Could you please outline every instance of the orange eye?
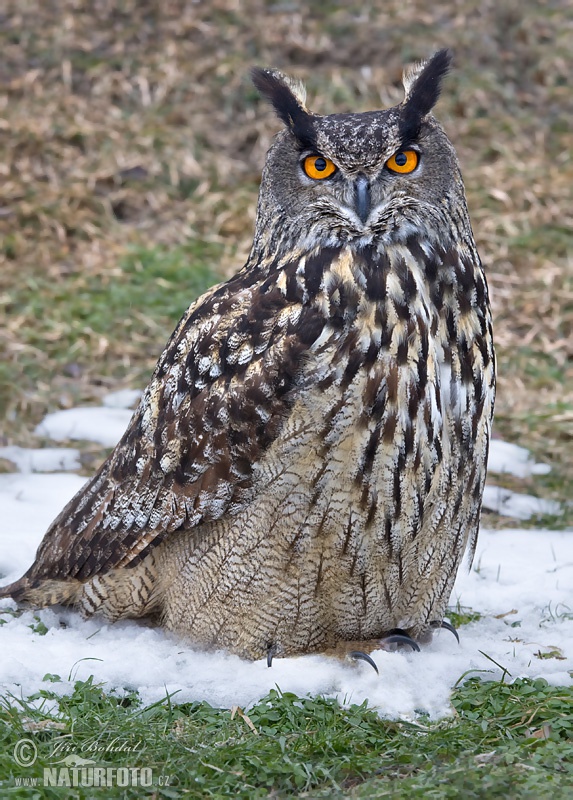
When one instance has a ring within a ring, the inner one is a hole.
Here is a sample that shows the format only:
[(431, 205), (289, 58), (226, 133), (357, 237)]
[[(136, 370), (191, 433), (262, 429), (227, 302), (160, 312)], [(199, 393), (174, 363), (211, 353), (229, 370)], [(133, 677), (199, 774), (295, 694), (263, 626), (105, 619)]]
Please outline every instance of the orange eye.
[(332, 175), (337, 169), (334, 163), (329, 159), (323, 156), (307, 156), (303, 162), (303, 168), (307, 176), (313, 179), (320, 180), (324, 179)]
[(386, 166), (393, 172), (404, 174), (410, 173), (417, 167), (419, 160), (419, 156), (417, 152), (412, 150), (407, 150), (403, 151), (399, 151), (386, 162)]

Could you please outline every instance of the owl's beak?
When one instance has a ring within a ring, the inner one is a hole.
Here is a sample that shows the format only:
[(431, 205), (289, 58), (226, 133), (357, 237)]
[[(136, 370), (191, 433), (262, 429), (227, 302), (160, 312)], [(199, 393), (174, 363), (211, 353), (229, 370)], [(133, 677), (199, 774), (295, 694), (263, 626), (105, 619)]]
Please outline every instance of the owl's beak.
[(366, 222), (370, 213), (371, 207), (371, 195), (370, 184), (366, 176), (361, 174), (356, 177), (354, 189), (355, 191), (355, 209), (358, 216), (362, 223)]

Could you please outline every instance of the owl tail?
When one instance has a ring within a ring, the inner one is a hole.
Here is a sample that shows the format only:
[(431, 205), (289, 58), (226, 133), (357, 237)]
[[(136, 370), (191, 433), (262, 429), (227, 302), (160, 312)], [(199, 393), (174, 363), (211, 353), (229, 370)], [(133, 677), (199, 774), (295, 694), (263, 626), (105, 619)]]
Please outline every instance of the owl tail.
[(162, 597), (158, 591), (154, 557), (152, 553), (145, 561), (133, 569), (120, 568), (101, 575), (96, 575), (85, 582), (71, 578), (63, 580), (46, 579), (33, 581), (23, 578), (16, 582), (0, 589), (0, 598), (12, 597), (16, 602), (40, 608), (55, 605), (74, 605), (85, 618), (95, 614), (102, 615), (107, 621), (144, 616), (156, 610)]
[(10, 597), (18, 603), (30, 604), (36, 607), (45, 607), (58, 604), (65, 605), (72, 605), (77, 601), (82, 587), (82, 582), (74, 579), (60, 580), (45, 580), (35, 584), (25, 579), (21, 579), (0, 589), (0, 599)]

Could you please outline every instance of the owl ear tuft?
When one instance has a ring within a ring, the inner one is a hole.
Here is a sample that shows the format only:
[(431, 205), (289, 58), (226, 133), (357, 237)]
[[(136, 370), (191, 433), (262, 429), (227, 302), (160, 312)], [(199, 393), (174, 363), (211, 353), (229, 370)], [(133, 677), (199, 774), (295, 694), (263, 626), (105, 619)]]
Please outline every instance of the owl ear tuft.
[(401, 137), (404, 142), (415, 140), (419, 133), (422, 120), (432, 109), (438, 99), (441, 89), (442, 80), (449, 70), (452, 59), (452, 51), (444, 49), (435, 53), (433, 57), (427, 61), (415, 65), (404, 72), (403, 81), (406, 94), (401, 107), (400, 132)]
[(312, 122), (312, 115), (305, 106), (306, 90), (301, 82), (276, 70), (254, 67), (251, 72), (253, 84), (263, 97), (271, 103), (279, 117), (295, 136), (303, 148), (310, 149), (316, 149), (316, 140), (314, 128)]

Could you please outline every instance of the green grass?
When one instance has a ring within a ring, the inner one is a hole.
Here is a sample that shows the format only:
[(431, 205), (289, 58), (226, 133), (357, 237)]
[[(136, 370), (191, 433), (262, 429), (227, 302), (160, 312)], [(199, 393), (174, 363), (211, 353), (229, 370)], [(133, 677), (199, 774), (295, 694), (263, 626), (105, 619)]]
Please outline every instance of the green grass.
[(21, 281), (12, 283), (0, 300), (6, 317), (17, 327), (21, 321), (35, 319), (34, 325), (22, 324), (19, 331), (21, 346), (18, 355), (19, 379), (15, 382), (12, 368), (0, 367), (0, 402), (6, 406), (18, 406), (38, 396), (46, 404), (53, 395), (53, 387), (60, 381), (72, 403), (89, 401), (94, 388), (107, 378), (129, 380), (134, 387), (146, 385), (155, 362), (175, 324), (189, 304), (220, 278), (213, 266), (219, 263), (221, 246), (196, 240), (176, 247), (133, 247), (105, 277), (77, 271), (60, 275), (55, 279), (41, 270), (24, 276)]
[[(24, 343), (31, 347), (42, 347), (45, 355), (59, 364), (70, 358), (70, 350), (80, 359), (89, 356), (93, 338), (103, 336), (128, 340), (162, 329), (169, 331), (192, 300), (207, 289), (217, 278), (212, 266), (217, 263), (220, 248), (200, 241), (173, 248), (133, 248), (106, 281), (76, 274), (56, 282), (42, 275), (29, 277), (20, 285), (14, 286), (8, 296), (7, 312), (36, 317), (38, 325), (23, 332)], [(153, 342), (150, 347), (155, 350), (162, 348), (164, 342)]]
[[(573, 463), (571, 459), (571, 439), (573, 435), (573, 405), (567, 397), (563, 400), (559, 399), (553, 387), (566, 385), (570, 380), (571, 369), (568, 362), (558, 362), (548, 354), (528, 347), (515, 347), (510, 353), (498, 349), (499, 375), (519, 375), (529, 385), (532, 395), (539, 399), (535, 408), (512, 407), (501, 404), (495, 418), (495, 432), (503, 439), (526, 446), (534, 460), (552, 466), (548, 474), (533, 475), (523, 480), (509, 476), (489, 475), (489, 481), (522, 493), (556, 501), (561, 505), (562, 514), (537, 516), (520, 523), (520, 527), (544, 527), (554, 529), (565, 529), (573, 526), (573, 507), (571, 503), (571, 488), (573, 480)], [(520, 402), (516, 396), (516, 406)]]
[[(526, 798), (565, 797), (573, 788), (573, 691), (538, 680), (518, 680), (514, 683), (483, 682), (473, 677), (453, 692), (453, 717), (434, 723), (422, 717), (410, 722), (384, 720), (365, 705), (342, 708), (332, 699), (301, 697), (275, 690), (245, 712), (216, 709), (205, 703), (175, 705), (170, 697), (149, 707), (142, 707), (136, 694), (117, 695), (90, 681), (76, 682), (73, 695), (61, 698), (52, 689), (59, 676), (46, 675), (46, 689), (27, 700), (7, 697), (0, 709), (0, 790), (2, 797), (31, 798), (30, 780), (43, 781), (44, 769), (73, 754), (102, 767), (151, 768), (154, 785), (147, 787), (106, 788), (97, 792), (78, 788), (78, 796), (134, 797), (252, 798), (321, 797)], [(32, 766), (18, 766), (13, 750), (22, 739), (30, 739), (37, 751), (37, 759)], [(38, 790), (43, 798), (61, 797), (62, 788), (45, 786)]]
[(458, 602), (455, 608), (449, 608), (447, 612), (447, 617), (451, 623), (456, 629), (465, 624), (480, 620), (482, 616), (479, 612), (475, 611), (469, 607), (463, 606)]

